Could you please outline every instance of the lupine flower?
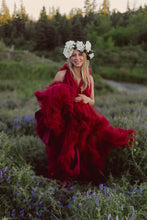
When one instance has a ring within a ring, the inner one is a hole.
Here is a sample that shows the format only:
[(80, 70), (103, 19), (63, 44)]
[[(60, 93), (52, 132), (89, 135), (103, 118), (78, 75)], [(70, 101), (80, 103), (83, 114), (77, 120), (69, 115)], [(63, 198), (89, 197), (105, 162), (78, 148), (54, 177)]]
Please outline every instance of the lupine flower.
[(15, 210), (14, 208), (12, 211), (12, 212), (11, 216), (14, 217), (15, 217), (15, 212), (14, 214)]
[(0, 178), (2, 178), (2, 175), (3, 173), (0, 169)]
[(42, 201), (40, 201), (39, 204), (40, 205), (44, 202)]
[(130, 191), (132, 192), (133, 191), (133, 187), (131, 187)]
[(39, 216), (39, 218), (42, 214), (43, 213), (36, 212), (37, 216)]
[(21, 142), (19, 140), (18, 145), (21, 149)]
[(15, 129), (16, 129), (20, 126), (18, 124), (14, 124), (13, 127)]
[(123, 210), (125, 205), (123, 203), (121, 206), (121, 210)]
[(10, 172), (6, 180), (7, 182), (10, 178)]
[(3, 173), (7, 171), (7, 166), (5, 166), (2, 171)]
[(72, 196), (72, 199), (75, 200), (75, 196)]
[(97, 195), (95, 194), (97, 193), (93, 192), (93, 196)]
[(24, 209), (20, 211), (21, 216), (24, 216)]
[(140, 194), (142, 194), (142, 187), (140, 187)]
[(95, 205), (97, 205), (99, 201), (99, 199), (98, 197), (95, 201)]
[(101, 189), (103, 189), (103, 184), (99, 184), (99, 189), (103, 190)]
[(134, 213), (134, 211), (135, 213), (134, 206), (130, 206), (131, 211)]
[(117, 215), (115, 220), (119, 220), (118, 215)]
[(87, 198), (90, 194), (91, 196), (91, 190), (88, 190), (87, 193)]
[(108, 215), (108, 220), (111, 220), (111, 214)]

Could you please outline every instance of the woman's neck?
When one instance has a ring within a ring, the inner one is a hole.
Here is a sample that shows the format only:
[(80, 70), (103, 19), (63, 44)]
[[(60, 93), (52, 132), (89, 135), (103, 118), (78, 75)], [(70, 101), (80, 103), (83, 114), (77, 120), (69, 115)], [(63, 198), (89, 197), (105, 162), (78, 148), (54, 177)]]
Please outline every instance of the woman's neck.
[(73, 69), (76, 77), (79, 78), (81, 78), (81, 68), (78, 68), (74, 67)]

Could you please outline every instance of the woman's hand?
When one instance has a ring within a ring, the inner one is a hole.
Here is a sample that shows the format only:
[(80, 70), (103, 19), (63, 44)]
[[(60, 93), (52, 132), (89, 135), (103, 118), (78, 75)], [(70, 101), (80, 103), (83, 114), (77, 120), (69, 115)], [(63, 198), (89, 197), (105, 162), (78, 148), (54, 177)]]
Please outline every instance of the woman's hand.
[(87, 96), (83, 94), (79, 94), (75, 99), (75, 102), (79, 102), (82, 101), (86, 104), (90, 103), (88, 104), (92, 105), (94, 104), (94, 100)]

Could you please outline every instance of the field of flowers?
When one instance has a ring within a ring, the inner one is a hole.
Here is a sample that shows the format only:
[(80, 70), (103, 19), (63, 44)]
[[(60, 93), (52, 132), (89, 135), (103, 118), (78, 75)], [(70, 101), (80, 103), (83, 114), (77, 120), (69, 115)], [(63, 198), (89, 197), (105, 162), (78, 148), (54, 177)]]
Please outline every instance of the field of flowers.
[(60, 188), (60, 181), (47, 179), (47, 159), (45, 151), (45, 146), (37, 136), (34, 129), (35, 124), (34, 113), (38, 108), (38, 104), (34, 96), (34, 91), (44, 89), (47, 85), (46, 81), (4, 80), (0, 82), (0, 219), (6, 220), (13, 219), (29, 219), (37, 220), (41, 219), (45, 220), (53, 219), (57, 219), (98, 220), (143, 220), (147, 219), (147, 119), (147, 94), (138, 94), (128, 95), (124, 93), (101, 94), (96, 96), (96, 107), (110, 120), (111, 124), (125, 128), (134, 128), (138, 133), (136, 140), (132, 148), (114, 150), (106, 160), (106, 169), (103, 178), (97, 184), (86, 182), (77, 181), (69, 183), (67, 188)]

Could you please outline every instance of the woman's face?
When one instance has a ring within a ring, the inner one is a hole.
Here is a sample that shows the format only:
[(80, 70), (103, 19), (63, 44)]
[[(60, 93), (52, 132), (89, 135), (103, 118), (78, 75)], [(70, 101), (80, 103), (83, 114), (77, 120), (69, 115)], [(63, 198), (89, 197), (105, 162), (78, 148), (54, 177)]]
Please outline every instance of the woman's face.
[(84, 57), (82, 53), (76, 49), (74, 49), (74, 50), (71, 57), (71, 61), (74, 66), (75, 67), (79, 68), (82, 67), (82, 66), (84, 62)]

